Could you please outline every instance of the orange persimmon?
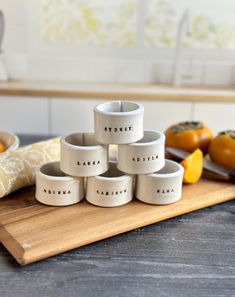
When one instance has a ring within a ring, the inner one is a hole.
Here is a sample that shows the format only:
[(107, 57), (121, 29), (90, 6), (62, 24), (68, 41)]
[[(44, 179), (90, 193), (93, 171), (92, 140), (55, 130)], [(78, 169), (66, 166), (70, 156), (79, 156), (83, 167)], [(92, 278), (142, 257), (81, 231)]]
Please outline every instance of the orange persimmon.
[(0, 153), (4, 152), (6, 150), (6, 146), (1, 142), (0, 143)]
[(212, 131), (201, 122), (191, 121), (193, 122), (185, 122), (179, 123), (168, 128), (165, 133), (166, 137), (166, 146), (178, 148), (189, 152), (193, 152), (198, 148), (205, 154), (207, 153), (209, 144), (213, 137)]
[(209, 148), (209, 154), (212, 161), (220, 165), (233, 169), (235, 169), (235, 130), (228, 130), (218, 134), (211, 142)]
[(181, 162), (181, 164), (184, 168), (184, 171), (183, 182), (189, 184), (193, 184), (197, 182), (200, 178), (202, 174), (203, 170), (203, 154), (201, 150), (199, 149), (197, 149), (185, 159)]

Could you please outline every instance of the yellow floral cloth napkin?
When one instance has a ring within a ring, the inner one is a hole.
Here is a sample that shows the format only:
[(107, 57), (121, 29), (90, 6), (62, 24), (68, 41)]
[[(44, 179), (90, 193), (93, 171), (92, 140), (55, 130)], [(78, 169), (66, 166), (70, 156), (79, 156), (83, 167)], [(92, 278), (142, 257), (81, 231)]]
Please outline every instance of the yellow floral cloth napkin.
[(58, 161), (60, 158), (60, 138), (56, 138), (36, 143), (20, 148), (14, 151), (10, 151), (5, 154), (0, 155), (0, 198), (1, 198), (18, 189), (35, 184), (35, 169), (44, 163), (52, 161)]

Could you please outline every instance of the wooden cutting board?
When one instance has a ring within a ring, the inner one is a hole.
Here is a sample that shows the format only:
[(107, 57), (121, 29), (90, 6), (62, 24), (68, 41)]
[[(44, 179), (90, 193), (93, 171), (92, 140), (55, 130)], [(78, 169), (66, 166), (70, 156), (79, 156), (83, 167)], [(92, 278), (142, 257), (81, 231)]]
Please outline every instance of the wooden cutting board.
[(43, 205), (37, 202), (34, 197), (35, 191), (34, 187), (24, 189), (0, 201), (0, 241), (21, 265), (25, 265), (97, 241), (147, 225), (213, 205), (235, 198), (235, 184), (231, 184), (223, 182), (203, 180), (194, 185), (184, 186), (182, 199), (178, 202), (174, 204), (163, 206), (154, 206), (145, 204), (135, 200), (128, 204), (117, 208), (101, 208), (91, 205), (84, 201), (76, 205), (64, 207), (52, 207)]

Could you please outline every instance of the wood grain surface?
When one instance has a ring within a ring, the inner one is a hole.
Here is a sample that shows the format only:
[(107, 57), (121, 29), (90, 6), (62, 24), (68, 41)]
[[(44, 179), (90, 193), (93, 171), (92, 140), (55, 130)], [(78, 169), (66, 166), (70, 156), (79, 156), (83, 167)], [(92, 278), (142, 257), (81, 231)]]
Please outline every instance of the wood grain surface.
[(34, 188), (28, 188), (1, 201), (0, 220), (1, 229), (0, 238), (2, 243), (22, 266), (76, 248), (119, 234), (147, 225), (164, 220), (199, 209), (233, 199), (235, 196), (235, 185), (227, 183), (203, 180), (198, 183), (190, 186), (184, 186), (182, 199), (178, 202), (173, 204), (161, 206), (156, 206), (145, 204), (135, 200), (130, 203), (120, 207), (112, 208), (103, 208), (94, 206), (84, 201), (78, 204), (66, 207), (55, 207), (45, 206), (37, 202), (34, 197), (35, 192)]
[(235, 91), (234, 86), (227, 87), (219, 86), (193, 86), (175, 87), (171, 85), (164, 85), (141, 83), (126, 83), (82, 82), (47, 81), (33, 80), (14, 80), (16, 81), (0, 82), (0, 95), (30, 96), (31, 97), (37, 96), (48, 97), (67, 98), (108, 99), (112, 100), (116, 99), (121, 100), (138, 100), (169, 101), (214, 102), (235, 102)]
[[(154, 296), (163, 297), (230, 297), (235, 296), (235, 200), (190, 213), (151, 225), (136, 229), (130, 232), (109, 238), (30, 265), (20, 267), (15, 260), (4, 247), (0, 245), (0, 296), (9, 297), (39, 297), (43, 296), (52, 297), (95, 297), (99, 296), (118, 297), (150, 297)], [(25, 144), (43, 139), (41, 136), (21, 136), (21, 142)], [(26, 203), (31, 204), (30, 200)]]
[(79, 248), (55, 257), (26, 266), (20, 267), (4, 248), (0, 248), (0, 280), (1, 296), (8, 297), (39, 297), (43, 296), (52, 297), (97, 297), (101, 296), (116, 297), (199, 297), (234, 297), (235, 288), (235, 200), (225, 203), (162, 222), (134, 230), (130, 232)]

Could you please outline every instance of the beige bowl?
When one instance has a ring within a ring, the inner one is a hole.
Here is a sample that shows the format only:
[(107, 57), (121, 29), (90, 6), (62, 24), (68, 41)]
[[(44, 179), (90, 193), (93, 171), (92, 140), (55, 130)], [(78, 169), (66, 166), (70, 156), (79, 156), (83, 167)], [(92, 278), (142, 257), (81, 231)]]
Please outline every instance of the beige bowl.
[(15, 134), (4, 131), (0, 131), (0, 142), (1, 142), (6, 145), (7, 149), (2, 154), (1, 152), (0, 156), (2, 156), (8, 152), (11, 151), (15, 150), (19, 147), (19, 143), (20, 143), (19, 139)]

